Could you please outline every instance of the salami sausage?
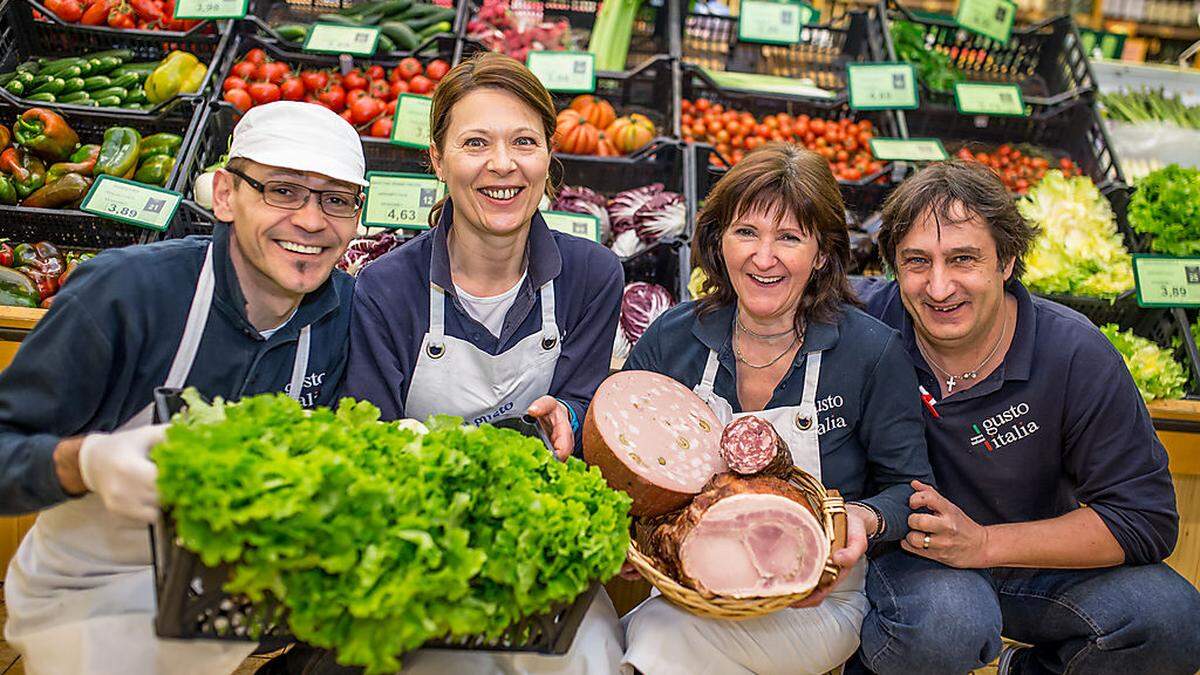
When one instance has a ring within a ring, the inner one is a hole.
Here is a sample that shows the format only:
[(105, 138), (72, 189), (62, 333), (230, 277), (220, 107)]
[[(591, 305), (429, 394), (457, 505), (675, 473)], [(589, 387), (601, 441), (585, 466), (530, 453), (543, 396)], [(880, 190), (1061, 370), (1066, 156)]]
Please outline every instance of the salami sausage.
[(786, 480), (793, 465), (793, 459), (787, 445), (768, 421), (752, 415), (746, 415), (736, 419), (723, 429), (720, 444), (722, 457), (731, 471), (743, 475), (767, 474)]

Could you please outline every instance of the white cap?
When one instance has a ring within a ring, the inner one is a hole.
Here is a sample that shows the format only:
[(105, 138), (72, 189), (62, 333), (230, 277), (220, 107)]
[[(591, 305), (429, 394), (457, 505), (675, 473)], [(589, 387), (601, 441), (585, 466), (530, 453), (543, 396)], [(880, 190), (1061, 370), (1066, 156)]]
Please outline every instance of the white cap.
[(345, 119), (321, 105), (295, 101), (278, 101), (249, 109), (235, 127), (228, 155), (230, 159), (241, 157), (269, 166), (298, 171), (314, 172), (336, 180), (367, 186), (364, 176), (365, 164), (361, 140), (356, 130)]

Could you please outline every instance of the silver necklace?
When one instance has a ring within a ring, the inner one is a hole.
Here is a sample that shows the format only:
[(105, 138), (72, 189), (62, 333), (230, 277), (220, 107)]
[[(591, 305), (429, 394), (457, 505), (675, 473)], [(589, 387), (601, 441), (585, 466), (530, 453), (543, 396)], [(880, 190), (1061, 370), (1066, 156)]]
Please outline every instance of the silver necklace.
[(753, 337), (766, 340), (776, 339), (791, 334), (795, 333), (795, 328), (793, 327), (781, 332), (772, 334), (761, 334), (748, 329), (740, 320), (740, 316), (736, 316), (735, 319), (739, 329)]
[(947, 394), (952, 393), (953, 389), (958, 383), (959, 379), (964, 380), (973, 380), (977, 379), (979, 371), (995, 356), (1006, 332), (1007, 322), (1007, 308), (1005, 308), (1001, 332), (991, 351), (980, 364), (973, 369), (966, 371), (960, 375), (955, 376), (939, 364), (926, 352), (919, 339), (917, 339), (917, 345), (920, 352), (927, 362), (947, 377), (945, 381)]
[[(759, 365), (750, 363), (744, 356), (737, 344), (736, 336), (732, 341), (736, 359), (740, 362), (753, 369), (765, 369), (775, 364), (787, 354), (798, 344), (802, 342), (804, 337), (804, 328), (797, 332), (789, 345), (778, 355), (765, 364)], [(738, 322), (739, 328), (749, 334), (754, 335), (742, 327)]]

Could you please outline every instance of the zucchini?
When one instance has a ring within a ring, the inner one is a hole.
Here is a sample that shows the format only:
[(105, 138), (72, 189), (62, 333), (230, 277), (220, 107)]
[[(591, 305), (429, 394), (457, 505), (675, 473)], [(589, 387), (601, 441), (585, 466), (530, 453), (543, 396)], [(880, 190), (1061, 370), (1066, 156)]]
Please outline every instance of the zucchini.
[(122, 104), (122, 98), (117, 96), (108, 96), (100, 98), (94, 100), (97, 105), (101, 107), (120, 107)]
[(114, 49), (110, 50), (89, 53), (85, 56), (88, 60), (102, 58), (115, 58), (122, 62), (127, 61), (133, 57), (133, 51), (126, 49)]
[(395, 21), (387, 21), (380, 24), (381, 35), (385, 35), (394, 42), (396, 49), (407, 52), (416, 49), (419, 44), (418, 35), (403, 22)]
[(161, 62), (153, 62), (125, 63), (113, 70), (111, 74), (114, 77), (130, 73), (138, 75), (142, 77), (148, 77), (158, 66)]
[(290, 42), (301, 42), (307, 37), (310, 27), (306, 24), (288, 24), (278, 26), (273, 29), (283, 40)]
[(343, 16), (338, 14), (325, 13), (317, 16), (316, 21), (320, 23), (328, 23), (351, 27), (363, 27), (364, 23), (356, 17)]
[(448, 21), (441, 21), (430, 26), (418, 33), (418, 41), (423, 42), (439, 34), (452, 32), (452, 24)]
[(375, 12), (379, 13), (384, 17), (390, 18), (403, 12), (409, 9), (413, 4), (413, 0), (386, 0), (377, 5), (374, 9)]
[[(74, 77), (72, 78), (65, 79), (63, 88), (60, 94), (69, 94), (83, 90), (84, 86), (84, 79), (80, 77)], [(62, 96), (60, 96), (58, 100), (62, 101)]]
[(380, 52), (389, 53), (397, 50), (396, 44), (387, 35), (380, 32), (376, 48), (376, 52)]
[(56, 101), (56, 97), (53, 93), (45, 92), (34, 94), (24, 97), (27, 100), (38, 102), (52, 103)]
[(89, 77), (84, 80), (84, 89), (91, 91), (106, 88), (112, 86), (112, 80), (110, 77), (102, 75), (95, 75)]
[(87, 91), (76, 91), (66, 94), (58, 97), (57, 102), (62, 103), (68, 103), (78, 105), (82, 105), (82, 101), (92, 100), (91, 99)]
[(111, 71), (123, 63), (121, 59), (113, 56), (104, 56), (102, 57), (93, 57), (88, 60), (92, 67), (91, 72), (97, 74), (103, 74)]
[(453, 22), (455, 15), (455, 10), (448, 8), (435, 7), (436, 11), (432, 13), (428, 13), (424, 16), (407, 20), (405, 21), (412, 30), (419, 33), (430, 26), (444, 21), (449, 22)]
[(23, 82), (18, 79), (13, 79), (4, 85), (5, 90), (19, 97), (23, 95), (26, 89), (26, 87)]
[(28, 72), (36, 75), (41, 67), (36, 60), (28, 60), (17, 66), (16, 71), (19, 72)]
[(141, 78), (137, 75), (132, 73), (124, 73), (126, 74), (115, 75), (111, 78), (111, 82), (110, 86), (128, 89), (139, 84), (141, 82)]
[(121, 87), (110, 87), (102, 89), (88, 92), (90, 97), (99, 102), (108, 97), (116, 97), (123, 101), (128, 95), (128, 90)]

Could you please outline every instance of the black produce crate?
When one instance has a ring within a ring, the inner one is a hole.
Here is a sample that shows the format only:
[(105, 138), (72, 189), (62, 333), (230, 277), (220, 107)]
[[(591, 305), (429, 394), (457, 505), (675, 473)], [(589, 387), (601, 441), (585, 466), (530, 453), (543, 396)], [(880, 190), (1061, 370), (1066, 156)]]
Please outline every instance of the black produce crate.
[[(231, 596), (222, 590), (234, 566), (226, 564), (213, 568), (205, 566), (196, 554), (181, 547), (175, 537), (175, 521), (165, 512), (157, 524), (150, 527), (151, 546), (157, 604), (155, 631), (158, 636), (168, 638), (256, 641), (289, 637), (286, 608), (274, 598), (255, 603), (244, 597)], [(560, 655), (568, 651), (589, 606), (601, 587), (597, 582), (573, 601), (560, 604), (546, 613), (527, 617), (513, 624), (496, 640), (474, 637), (431, 641), (422, 648), (520, 652)], [(156, 423), (166, 422), (186, 406), (180, 396), (182, 390), (160, 387), (154, 391), (154, 414)], [(550, 444), (540, 425), (527, 416), (498, 422), (493, 426), (513, 429), (526, 436), (538, 438), (550, 448)]]
[[(594, 95), (612, 104), (618, 117), (636, 113), (644, 115), (654, 123), (659, 138), (674, 136), (678, 121), (676, 63), (667, 56), (658, 56), (627, 72), (598, 74)], [(560, 111), (567, 108), (577, 94), (552, 94), (556, 108)], [(573, 156), (563, 153), (556, 153), (561, 157)]]
[[(686, 17), (681, 38), (682, 59), (687, 65), (710, 70), (778, 76), (799, 80), (810, 80), (812, 85), (831, 92), (832, 98), (791, 97), (808, 100), (812, 106), (836, 109), (848, 100), (846, 69), (847, 64), (882, 60), (882, 27), (877, 10), (850, 12), (847, 20), (838, 25), (821, 24), (802, 27), (800, 43), (793, 45), (770, 45), (738, 41), (738, 17), (690, 14)], [(761, 93), (742, 92), (748, 97), (765, 96)]]
[[(29, 208), (17, 206), (0, 206), (0, 236), (19, 241), (49, 241), (63, 247), (99, 249), (157, 241), (164, 233), (96, 216), (79, 210)], [(192, 97), (177, 99), (154, 116), (135, 115), (112, 108), (74, 108), (63, 112), (64, 119), (79, 135), (81, 143), (101, 143), (105, 129), (115, 126), (130, 126), (145, 136), (161, 132), (175, 133), (185, 137), (165, 188), (178, 191), (182, 185), (203, 117), (203, 106), (200, 99)], [(9, 127), (18, 114), (28, 108), (0, 102), (0, 123)]]
[[(209, 68), (199, 92), (180, 95), (186, 98), (208, 96), (213, 79), (230, 42), (232, 32), (227, 24), (219, 33), (212, 28), (217, 24), (205, 22), (185, 33), (157, 31), (103, 29), (58, 21), (38, 21), (33, 18), (33, 10), (48, 12), (34, 0), (8, 0), (0, 5), (0, 73), (11, 72), (20, 64), (32, 57), (62, 58), (115, 49), (126, 49), (133, 52), (132, 62), (161, 60), (174, 50), (190, 52)], [(87, 110), (85, 106), (56, 103), (33, 102), (17, 97), (0, 86), (0, 98), (10, 103), (67, 110)], [(172, 101), (166, 101), (150, 110), (130, 110), (114, 108), (132, 116), (153, 117)]]
[[(263, 37), (285, 49), (300, 51), (302, 43), (290, 42), (282, 38), (274, 29), (280, 25), (311, 23), (316, 22), (320, 14), (335, 13), (356, 4), (363, 4), (352, 0), (250, 0), (249, 9), (242, 27), (251, 31), (258, 31)], [(422, 42), (414, 51), (377, 52), (377, 57), (398, 59), (408, 56), (428, 55), (432, 53), (447, 54), (441, 57), (451, 63), (455, 63), (455, 51), (459, 26), (464, 20), (464, 7), (459, 1), (451, 32), (435, 35)]]
[(654, 283), (666, 288), (678, 303), (690, 299), (687, 287), (691, 271), (689, 246), (685, 242), (671, 241), (658, 243), (646, 250), (622, 260), (626, 284), (637, 281)]
[[(1026, 27), (1014, 27), (1009, 42), (1005, 44), (963, 29), (951, 18), (939, 18), (915, 14), (892, 0), (888, 9), (888, 24), (897, 19), (910, 22), (923, 29), (926, 49), (947, 54), (965, 77), (964, 81), (1019, 85), (1025, 103), (1033, 108), (1034, 117), (1052, 114), (1060, 107), (1082, 98), (1091, 101), (1097, 88), (1074, 21), (1069, 15), (1042, 21)], [(933, 92), (921, 81), (920, 92), (923, 107), (932, 104), (954, 108), (953, 92)], [(886, 36), (888, 60), (898, 60), (890, 32)]]
[(972, 116), (958, 114), (953, 108), (925, 108), (905, 112), (907, 128), (911, 138), (941, 138), (951, 155), (964, 145), (975, 151), (1006, 143), (1014, 145), (1029, 144), (1039, 147), (1055, 157), (1069, 157), (1101, 190), (1125, 182), (1106, 130), (1091, 100), (1081, 99), (1052, 116), (1042, 118), (1026, 117)]
[[(672, 56), (678, 52), (674, 44), (677, 34), (671, 29), (674, 22), (671, 18), (677, 11), (676, 0), (647, 0), (640, 8), (634, 22), (624, 70), (634, 69), (659, 56)], [(601, 3), (593, 0), (510, 0), (510, 12), (517, 21), (533, 25), (546, 21), (564, 19), (571, 25), (565, 40), (568, 49), (587, 51), (589, 40)], [(489, 48), (472, 37), (475, 19), (482, 6), (481, 2), (473, 1), (467, 4), (461, 33), (464, 45), (464, 55)]]

